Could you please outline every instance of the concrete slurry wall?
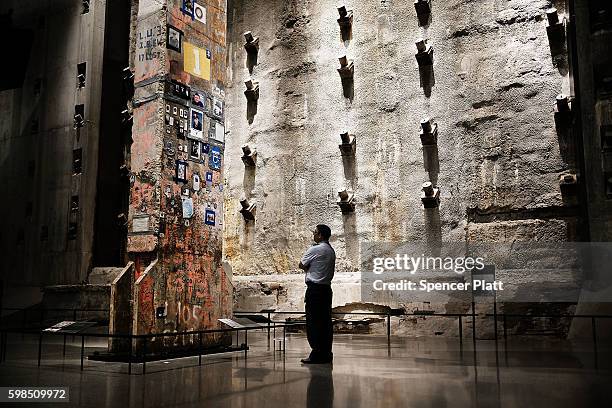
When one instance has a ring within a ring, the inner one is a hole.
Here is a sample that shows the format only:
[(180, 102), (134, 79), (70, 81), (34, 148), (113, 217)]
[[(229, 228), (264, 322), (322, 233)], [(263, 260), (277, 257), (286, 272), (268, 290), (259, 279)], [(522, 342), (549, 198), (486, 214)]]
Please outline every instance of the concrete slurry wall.
[[(2, 180), (0, 194), (3, 198), (0, 208), (2, 214), (0, 250), (4, 256), (0, 265), (0, 276), (10, 286), (34, 286), (79, 284), (86, 280), (92, 264), (92, 248), (94, 236), (94, 215), (98, 161), (98, 141), (100, 130), (100, 110), (106, 3), (102, 0), (90, 1), (88, 13), (84, 13), (83, 2), (66, 0), (25, 2), (8, 0), (0, 3), (0, 15), (11, 15), (12, 28), (19, 31), (4, 40), (14, 42), (27, 55), (14, 62), (7, 59), (4, 64), (23, 64), (24, 80), (21, 88), (0, 91), (0, 172)], [(74, 129), (75, 105), (84, 106), (84, 120), (82, 128)], [(86, 62), (86, 78), (84, 86), (77, 87), (77, 66)], [(73, 167), (74, 152), (81, 149), (80, 169)], [(78, 204), (74, 207), (72, 197), (78, 197)], [(3, 29), (12, 29), (9, 23)]]
[[(570, 92), (567, 52), (552, 52), (547, 33), (546, 10), (555, 5), (564, 18), (565, 1), (489, 0), (432, 0), (431, 20), (420, 27), (412, 1), (346, 2), (346, 8), (353, 11), (352, 40), (341, 41), (336, 1), (234, 1), (228, 4), (228, 45), (229, 73), (225, 122), (230, 132), (226, 145), (224, 255), (236, 275), (236, 309), (264, 306), (302, 308), (303, 276), (278, 281), (293, 298), (278, 297), (276, 305), (269, 305), (270, 296), (257, 288), (276, 282), (271, 275), (300, 274), (296, 267), (301, 255), (310, 244), (312, 227), (320, 222), (331, 225), (337, 257), (338, 282), (346, 281), (341, 274), (359, 271), (360, 243), (367, 241), (457, 242), (482, 239), (489, 241), (540, 240), (572, 240), (576, 239), (577, 200), (560, 194), (559, 175), (576, 171), (573, 146), (555, 130), (554, 105), (556, 94)], [(344, 98), (337, 56), (343, 52), (354, 62), (353, 98)], [(434, 49), (433, 71), (420, 70), (415, 57), (415, 39), (425, 37)], [(439, 127), (437, 148), (423, 149), (419, 136), (420, 121), (429, 115)], [(421, 184), (430, 180), (441, 192), (439, 209), (424, 210), (420, 198)], [(243, 33), (250, 30), (259, 40), (258, 62), (249, 75)], [(338, 147), (343, 130), (356, 135), (356, 159), (343, 161)], [(356, 212), (344, 216), (335, 201), (340, 188), (355, 191)], [(360, 301), (360, 292), (336, 283), (334, 305)], [(248, 77), (258, 82), (260, 94), (254, 117), (243, 92)], [(255, 222), (246, 222), (239, 212), (241, 194), (257, 205)], [(255, 169), (244, 168), (241, 146), (246, 143), (258, 151)]]

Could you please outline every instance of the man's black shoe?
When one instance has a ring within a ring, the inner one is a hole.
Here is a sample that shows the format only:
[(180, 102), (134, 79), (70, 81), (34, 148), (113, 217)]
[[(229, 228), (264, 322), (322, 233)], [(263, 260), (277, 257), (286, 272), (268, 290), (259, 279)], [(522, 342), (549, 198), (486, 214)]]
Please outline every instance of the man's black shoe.
[(300, 360), (302, 364), (329, 364), (333, 362), (333, 359), (317, 360), (319, 359), (315, 360), (309, 358), (305, 358)]

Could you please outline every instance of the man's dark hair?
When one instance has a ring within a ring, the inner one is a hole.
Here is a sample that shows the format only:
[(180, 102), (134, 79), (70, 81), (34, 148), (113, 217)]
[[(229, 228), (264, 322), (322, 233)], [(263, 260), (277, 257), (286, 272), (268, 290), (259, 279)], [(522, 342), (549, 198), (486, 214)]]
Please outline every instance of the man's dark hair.
[(317, 229), (322, 236), (324, 240), (329, 240), (329, 239), (331, 235), (331, 230), (329, 226), (322, 224), (320, 224), (316, 226)]

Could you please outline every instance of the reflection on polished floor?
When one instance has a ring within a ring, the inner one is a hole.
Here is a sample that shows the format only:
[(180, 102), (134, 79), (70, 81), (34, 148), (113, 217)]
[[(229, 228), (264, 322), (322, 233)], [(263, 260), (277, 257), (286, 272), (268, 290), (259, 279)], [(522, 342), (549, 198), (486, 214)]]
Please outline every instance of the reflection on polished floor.
[[(205, 357), (200, 368), (196, 357), (148, 363), (146, 375), (127, 375), (125, 364), (87, 361), (84, 372), (79, 371), (79, 338), (69, 348), (65, 361), (61, 357), (61, 344), (45, 345), (42, 367), (36, 367), (37, 343), (31, 341), (9, 343), (8, 360), (0, 366), (0, 386), (70, 386), (70, 406), (93, 407), (242, 407), (246, 408), (301, 407), (476, 407), (612, 407), (609, 388), (612, 383), (612, 347), (600, 345), (597, 356), (599, 368), (595, 370), (592, 346), (589, 342), (577, 344), (562, 340), (552, 340), (540, 337), (527, 339), (511, 338), (506, 351), (501, 341), (496, 354), (494, 341), (479, 340), (475, 354), (470, 341), (465, 341), (462, 350), (457, 339), (431, 338), (394, 338), (388, 350), (386, 337), (370, 335), (336, 335), (334, 339), (334, 365), (302, 366), (298, 360), (307, 353), (307, 343), (303, 335), (292, 334), (288, 337), (286, 354), (268, 349), (266, 333), (251, 333), (249, 339), (251, 349), (246, 360), (243, 353), (238, 353)], [(141, 373), (137, 365), (134, 372)]]

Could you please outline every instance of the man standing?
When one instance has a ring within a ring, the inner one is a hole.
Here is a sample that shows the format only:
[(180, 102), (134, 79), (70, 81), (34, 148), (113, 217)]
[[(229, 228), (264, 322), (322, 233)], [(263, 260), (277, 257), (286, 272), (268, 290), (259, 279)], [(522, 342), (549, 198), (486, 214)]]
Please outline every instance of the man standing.
[(331, 363), (333, 359), (332, 347), (333, 331), (331, 316), (332, 293), (331, 284), (334, 274), (336, 257), (335, 252), (329, 243), (329, 239), (331, 235), (331, 229), (326, 225), (319, 224), (312, 233), (315, 244), (306, 251), (301, 260), (299, 268), (304, 270), (306, 274), (305, 279), (307, 287), (305, 298), (307, 330), (307, 339), (312, 350), (309, 357), (300, 361), (305, 364), (318, 364)]

